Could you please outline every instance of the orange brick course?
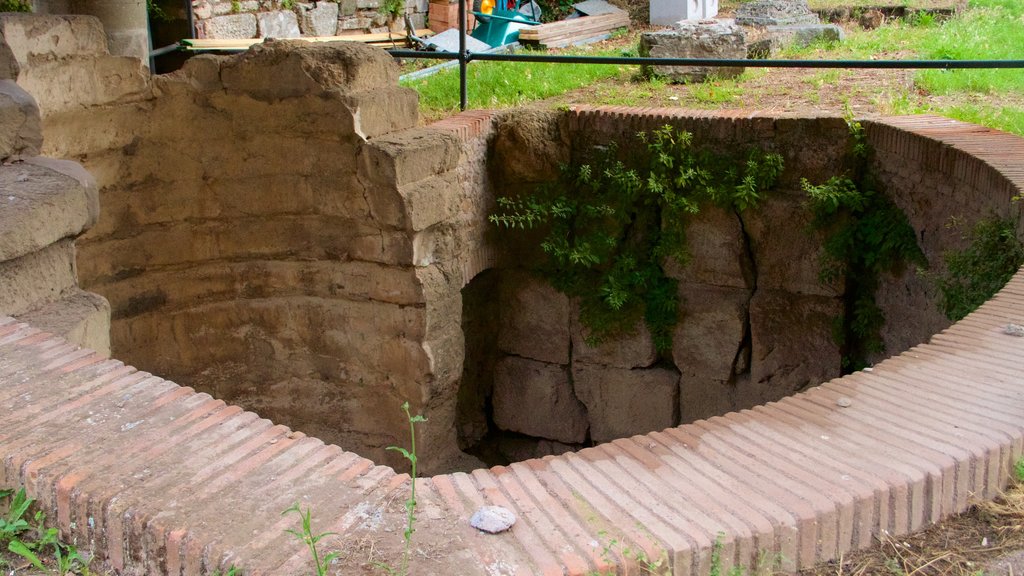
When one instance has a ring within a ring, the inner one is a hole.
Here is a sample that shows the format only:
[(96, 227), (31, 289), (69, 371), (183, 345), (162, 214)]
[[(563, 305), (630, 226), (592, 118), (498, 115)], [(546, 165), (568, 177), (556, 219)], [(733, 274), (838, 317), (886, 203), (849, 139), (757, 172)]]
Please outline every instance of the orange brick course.
[[(675, 575), (708, 574), (715, 541), (720, 543), (723, 568), (752, 563), (763, 550), (781, 555), (785, 569), (796, 570), (869, 545), (880, 531), (902, 534), (966, 509), (975, 498), (991, 498), (1004, 486), (1024, 448), (1024, 339), (1003, 334), (1006, 323), (1024, 324), (1024, 270), (994, 298), (964, 320), (921, 344), (872, 368), (767, 405), (560, 456), (420, 480), (417, 542), (445, 543), (445, 553), (414, 556), (415, 574), (581, 575), (612, 568), (634, 574), (637, 552), (669, 562)], [(296, 526), (296, 517), (280, 516), (294, 501), (313, 510), (318, 531), (338, 532), (323, 544), (395, 564), (400, 545), (409, 477), (239, 409), (113, 360), (105, 360), (13, 319), (0, 319), (0, 487), (24, 485), (70, 541), (99, 552), (118, 570), (152, 574), (201, 575), (236, 564), (251, 574), (309, 573), (310, 563), (305, 548), (282, 531)], [(866, 127), (877, 148), (1004, 195), (1024, 191), (1024, 140), (936, 116), (873, 120)], [(752, 112), (693, 111), (577, 108), (569, 119), (578, 127), (608, 123), (633, 132), (676, 118), (722, 123), (715, 130), (779, 128)], [(467, 526), (468, 516), (484, 503), (512, 508), (519, 521), (509, 533), (486, 537)], [(495, 113), (473, 111), (434, 125), (467, 140), (485, 133)], [(848, 408), (836, 404), (841, 396), (853, 400)]]

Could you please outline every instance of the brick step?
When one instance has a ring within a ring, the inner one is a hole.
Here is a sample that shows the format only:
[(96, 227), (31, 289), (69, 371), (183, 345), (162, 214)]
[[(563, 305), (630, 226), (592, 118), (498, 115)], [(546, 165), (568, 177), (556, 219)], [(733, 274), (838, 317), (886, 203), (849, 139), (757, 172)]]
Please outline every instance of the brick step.
[(97, 188), (94, 180), (81, 166), (74, 162), (35, 157), (18, 163), (0, 166), (0, 257), (0, 261), (11, 260), (40, 250), (62, 239), (78, 236), (95, 222), (99, 211)]
[(46, 303), (17, 316), (18, 319), (44, 331), (63, 337), (73, 344), (92, 349), (106, 356), (110, 354), (109, 334), (110, 330), (110, 306), (106, 299), (99, 295), (76, 288), (70, 288), (63, 293), (60, 299)]
[(4, 286), (0, 294), (0, 313), (18, 316), (43, 305), (60, 299), (64, 293), (76, 286), (75, 249), (72, 240), (62, 240), (41, 250), (7, 261), (0, 261), (0, 285)]

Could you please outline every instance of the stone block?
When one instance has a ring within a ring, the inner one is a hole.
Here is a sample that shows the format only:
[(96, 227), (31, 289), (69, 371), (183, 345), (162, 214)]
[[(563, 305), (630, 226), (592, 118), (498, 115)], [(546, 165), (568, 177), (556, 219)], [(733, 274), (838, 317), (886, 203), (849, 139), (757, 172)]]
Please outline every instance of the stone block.
[(0, 160), (16, 155), (33, 156), (39, 154), (42, 143), (40, 112), (35, 100), (26, 91), (10, 80), (0, 80)]
[(339, 8), (339, 16), (343, 17), (354, 16), (357, 10), (357, 0), (340, 0), (338, 4)]
[(29, 65), (23, 66), (17, 83), (36, 98), (43, 119), (53, 114), (69, 110), (79, 111), (85, 108), (142, 100), (150, 94), (150, 74), (138, 58), (123, 56), (105, 56), (98, 58), (88, 58), (34, 61)]
[(740, 218), (735, 212), (710, 205), (702, 208), (698, 214), (687, 219), (686, 226), (686, 247), (690, 258), (684, 265), (672, 258), (665, 259), (664, 267), (668, 276), (684, 282), (739, 288), (745, 288), (753, 285), (753, 264), (748, 253), (745, 236)]
[(572, 356), (574, 365), (579, 362), (629, 369), (651, 366), (657, 360), (657, 355), (652, 337), (649, 330), (642, 320), (637, 323), (633, 332), (606, 340), (594, 346), (587, 343), (587, 328), (580, 323), (578, 306), (574, 306), (571, 325), (572, 341)]
[[(700, 420), (722, 415), (737, 409), (734, 399), (736, 385), (730, 381), (722, 380), (712, 380), (692, 378), (684, 374), (680, 379), (679, 388), (679, 424), (687, 424)], [(747, 380), (746, 375), (741, 380)]]
[(246, 94), (255, 99), (270, 102), (286, 98), (319, 96), (329, 92), (343, 95), (376, 90), (397, 85), (398, 69), (392, 57), (385, 51), (356, 42), (309, 43), (296, 40), (281, 40), (256, 44), (239, 57), (226, 61), (222, 67), (222, 81), (229, 92)]
[[(46, 61), (63, 60), (69, 58), (86, 56), (99, 57), (108, 55), (107, 39), (100, 21), (92, 16), (66, 15), (42, 15), (22, 13), (0, 13), (0, 37), (11, 52), (8, 57), (13, 56), (20, 67)], [(4, 58), (0, 55), (0, 73), (4, 67)]]
[(573, 385), (576, 395), (586, 407), (590, 428), (590, 438), (595, 442), (602, 442), (668, 428), (677, 424), (678, 385), (679, 375), (673, 370), (661, 368), (639, 369), (633, 370), (586, 364), (573, 364)]
[(736, 11), (735, 18), (736, 23), (745, 26), (779, 26), (813, 24), (819, 23), (819, 17), (810, 10), (807, 0), (756, 0), (752, 2), (743, 3)]
[(0, 261), (0, 315), (17, 316), (43, 304), (59, 299), (62, 293), (76, 285), (74, 244), (69, 240), (64, 240), (12, 260)]
[(501, 429), (566, 443), (580, 443), (585, 440), (587, 431), (587, 412), (574, 394), (567, 369), (561, 366), (515, 357), (507, 357), (498, 361), (495, 366), (493, 397), (493, 415), (495, 424)]
[(95, 183), (78, 167), (79, 173), (69, 167), (74, 164), (66, 161), (48, 160), (49, 166), (41, 166), (29, 162), (0, 167), (0, 188), (3, 192), (4, 210), (0, 212), (0, 261), (12, 259), (38, 250), (64, 238), (75, 237), (92, 225), (98, 213), (97, 193)]
[(761, 28), (749, 35), (747, 51), (750, 58), (767, 58), (781, 50), (791, 47), (804, 47), (816, 42), (835, 43), (841, 42), (845, 38), (845, 34), (840, 26), (833, 24), (801, 24), (803, 25), (771, 26)]
[(378, 183), (401, 186), (453, 170), (458, 164), (462, 146), (457, 136), (449, 132), (427, 128), (417, 128), (385, 135), (367, 142), (359, 151), (359, 178)]
[(565, 365), (569, 364), (570, 338), (570, 315), (571, 307), (568, 297), (554, 288), (545, 280), (524, 272), (510, 270), (503, 273), (498, 297), (500, 316), (498, 331), (498, 346), (502, 351), (531, 359)]
[[(747, 57), (746, 37), (743, 29), (730, 20), (710, 20), (706, 21), (679, 21), (670, 30), (642, 33), (640, 43), (640, 55), (645, 57), (664, 58), (688, 58), (743, 59)], [(712, 75), (721, 78), (729, 78), (737, 76), (743, 72), (744, 67), (674, 66), (653, 65), (643, 67), (644, 73), (665, 77), (674, 82), (686, 82), (701, 81)]]
[(271, 12), (261, 12), (256, 15), (258, 30), (258, 36), (266, 38), (296, 38), (301, 36), (298, 20), (295, 13), (291, 11), (273, 11)]
[(43, 330), (65, 338), (71, 343), (94, 350), (105, 356), (110, 356), (110, 310), (108, 302), (101, 296), (75, 288), (65, 293), (61, 299), (43, 305), (18, 316), (18, 319)]
[(750, 385), (736, 391), (738, 407), (742, 408), (781, 398), (840, 376), (841, 360), (839, 349), (832, 336), (834, 322), (843, 312), (844, 307), (841, 298), (813, 295), (799, 295), (759, 288), (750, 302), (751, 350)]
[(332, 36), (337, 33), (339, 10), (339, 4), (335, 2), (318, 2), (314, 4), (299, 4), (299, 26), (303, 36)]
[(355, 94), (346, 95), (343, 100), (352, 112), (354, 119), (354, 133), (363, 139), (369, 139), (416, 126), (419, 118), (418, 93), (411, 88), (385, 85), (374, 90), (370, 90)]
[[(679, 289), (681, 317), (673, 336), (672, 359), (686, 380), (728, 381), (733, 374), (738, 355), (742, 352), (747, 326), (747, 308), (751, 295), (750, 290), (691, 284), (682, 284)], [(745, 361), (738, 362), (745, 367)]]
[(226, 39), (245, 39), (258, 37), (259, 28), (256, 16), (252, 14), (230, 14), (214, 17), (199, 23), (200, 35), (205, 38)]
[(820, 280), (821, 259), (824, 253), (823, 249), (824, 235), (810, 229), (812, 216), (801, 196), (776, 194), (770, 196), (755, 209), (746, 211), (742, 215), (757, 271), (757, 289), (778, 290), (798, 294), (833, 296), (840, 294), (842, 287), (842, 278), (827, 284)]

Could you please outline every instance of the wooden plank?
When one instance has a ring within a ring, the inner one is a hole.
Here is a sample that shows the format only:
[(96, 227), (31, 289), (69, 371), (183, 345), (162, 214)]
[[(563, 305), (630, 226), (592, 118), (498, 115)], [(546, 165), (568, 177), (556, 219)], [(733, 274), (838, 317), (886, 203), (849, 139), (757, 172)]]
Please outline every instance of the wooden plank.
[(587, 16), (524, 28), (520, 30), (520, 38), (536, 40), (561, 34), (609, 29), (626, 26), (630, 23), (627, 13), (621, 13), (607, 14), (595, 16)]
[[(599, 32), (630, 25), (628, 15), (623, 14), (619, 15), (604, 15), (596, 17), (587, 17), (575, 19), (581, 21), (570, 27), (564, 27), (540, 29), (525, 29), (520, 31), (520, 37), (529, 40), (541, 40), (568, 35), (579, 35), (587, 33)], [(586, 21), (591, 18), (599, 18), (595, 21)]]
[(577, 30), (548, 35), (533, 39), (520, 37), (521, 40), (535, 41), (543, 43), (570, 38), (583, 38), (590, 37), (619, 28), (628, 26), (628, 24), (622, 24), (617, 26), (614, 25), (610, 26), (605, 25), (597, 27), (588, 27)]
[[(406, 35), (406, 31), (396, 31), (389, 37), (389, 33), (357, 34), (334, 36), (304, 37), (283, 39), (280, 40), (299, 40), (312, 43), (317, 43), (341, 41), (351, 41), (369, 43), (383, 43), (390, 44), (390, 37), (396, 42), (404, 42)], [(246, 49), (255, 44), (263, 42), (265, 38), (257, 38), (253, 39), (185, 39), (181, 41), (184, 48), (190, 50), (211, 50)], [(431, 29), (416, 29), (415, 34), (420, 37), (425, 37), (433, 34)]]

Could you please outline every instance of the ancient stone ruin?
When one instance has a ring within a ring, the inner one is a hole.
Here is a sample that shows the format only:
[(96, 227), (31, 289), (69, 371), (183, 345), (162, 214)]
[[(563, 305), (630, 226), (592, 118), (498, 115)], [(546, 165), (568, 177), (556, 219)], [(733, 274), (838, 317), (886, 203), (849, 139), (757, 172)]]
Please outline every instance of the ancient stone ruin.
[[(97, 21), (84, 17), (0, 16), (7, 97), (28, 133), (7, 154), (34, 154), (40, 140), (29, 93), (38, 102), (44, 156), (77, 160), (96, 177), (101, 211), (97, 220), (94, 203), (35, 247), (65, 270), (76, 265), (78, 285), (110, 302), (110, 347), (114, 356), (382, 462), (403, 465), (386, 447), (400, 442), (405, 429), (399, 406), (406, 400), (431, 419), (422, 444), (423, 470), (437, 472), (557, 453), (772, 401), (840, 375), (840, 353), (831, 338), (832, 320), (844, 310), (842, 286), (819, 280), (820, 237), (810, 232), (799, 179), (819, 181), (842, 171), (850, 133), (840, 118), (769, 118), (631, 117), (628, 122), (602, 111), (480, 113), (426, 127), (418, 126), (416, 93), (396, 85), (397, 70), (387, 53), (359, 45), (300, 46), (283, 41), (268, 42), (238, 57), (196, 56), (178, 73), (150, 78), (132, 58), (108, 56)], [(713, 148), (757, 146), (783, 154), (786, 164), (778, 191), (756, 212), (707, 210), (689, 225), (690, 265), (670, 267), (683, 308), (670, 353), (657, 354), (646, 329), (595, 348), (586, 344), (573, 302), (530, 272), (533, 249), (486, 222), (496, 198), (552, 178), (559, 165), (592, 146), (670, 122)], [(874, 167), (914, 226), (930, 259), (960, 241), (936, 214), (1006, 210), (1000, 199), (968, 199), (927, 171), (895, 165), (879, 154)], [(945, 326), (926, 282), (911, 270), (886, 280), (877, 298), (891, 323), (884, 333), (888, 353), (903, 350)], [(51, 168), (25, 163), (3, 168), (4, 178), (40, 180)], [(30, 319), (34, 304), (7, 294), (3, 312)], [(45, 299), (49, 303), (78, 288), (66, 273)], [(938, 191), (926, 207), (905, 194), (926, 183)], [(95, 198), (93, 186), (82, 176), (78, 198)], [(96, 220), (79, 240), (73, 265), (69, 240)], [(6, 261), (22, 258), (29, 249), (4, 252)], [(77, 295), (96, 310), (105, 310), (92, 296)], [(100, 340), (80, 340), (103, 350)]]

